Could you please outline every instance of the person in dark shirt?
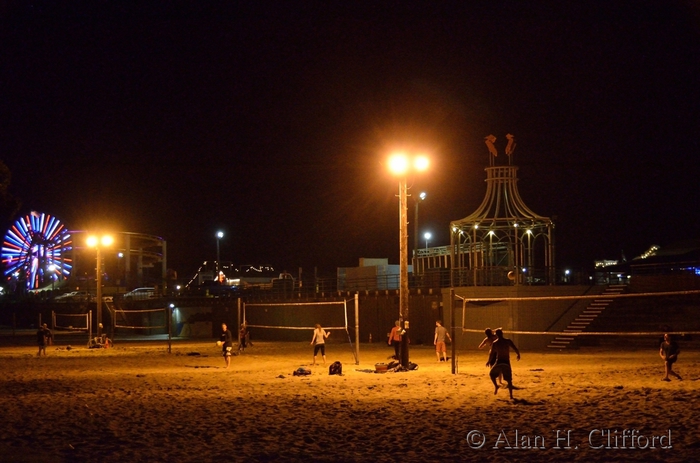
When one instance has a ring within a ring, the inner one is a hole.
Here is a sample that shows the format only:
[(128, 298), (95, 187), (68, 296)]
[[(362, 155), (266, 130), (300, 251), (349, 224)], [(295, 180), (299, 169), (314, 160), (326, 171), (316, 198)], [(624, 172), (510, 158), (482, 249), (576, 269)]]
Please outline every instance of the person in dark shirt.
[(249, 334), (247, 327), (245, 323), (244, 322), (241, 326), (239, 334), (239, 342), (238, 349), (239, 353), (242, 353), (245, 349), (247, 347)]
[(495, 388), (494, 394), (498, 393), (499, 386), (495, 380), (502, 375), (507, 384), (510, 396), (513, 400), (512, 370), (510, 362), (510, 349), (514, 350), (516, 354), (516, 359), (520, 361), (520, 352), (512, 340), (504, 337), (502, 329), (498, 327), (495, 331), (497, 339), (492, 344), (490, 356), (488, 364), (492, 366), (489, 374)]
[(670, 381), (669, 375), (674, 375), (677, 379), (682, 380), (681, 376), (672, 370), (672, 365), (677, 361), (680, 350), (676, 342), (672, 340), (671, 336), (668, 333), (664, 334), (664, 339), (660, 346), (659, 355), (664, 360), (665, 366), (665, 376), (661, 379), (664, 381)]
[(37, 357), (42, 355), (46, 356), (46, 347), (52, 344), (53, 340), (53, 336), (51, 330), (48, 328), (46, 323), (44, 323), (37, 332), (37, 338), (38, 350)]
[(222, 333), (220, 337), (220, 341), (222, 348), (222, 354), (225, 359), (227, 369), (230, 366), (231, 358), (233, 351), (233, 336), (230, 330), (228, 330), (226, 323), (222, 323)]

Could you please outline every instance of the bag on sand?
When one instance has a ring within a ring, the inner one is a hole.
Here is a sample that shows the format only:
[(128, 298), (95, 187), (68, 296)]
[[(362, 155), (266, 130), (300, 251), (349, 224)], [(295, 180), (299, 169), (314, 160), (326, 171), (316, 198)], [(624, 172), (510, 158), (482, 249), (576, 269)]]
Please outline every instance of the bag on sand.
[(292, 373), (295, 376), (304, 376), (311, 375), (311, 373), (312, 373), (310, 369), (302, 367), (300, 367)]
[(342, 363), (338, 361), (333, 362), (329, 367), (329, 375), (342, 375)]

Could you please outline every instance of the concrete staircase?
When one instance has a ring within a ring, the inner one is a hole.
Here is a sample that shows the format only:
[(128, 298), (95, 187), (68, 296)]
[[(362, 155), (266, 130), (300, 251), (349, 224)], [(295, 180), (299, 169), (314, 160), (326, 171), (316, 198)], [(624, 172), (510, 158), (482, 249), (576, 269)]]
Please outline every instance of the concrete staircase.
[(609, 285), (602, 294), (587, 306), (563, 331), (572, 333), (572, 336), (564, 335), (555, 337), (547, 346), (546, 348), (562, 350), (569, 347), (576, 337), (574, 333), (579, 333), (585, 331), (592, 322), (613, 302), (614, 298), (606, 297), (606, 295), (614, 295), (624, 293), (627, 287), (626, 285)]

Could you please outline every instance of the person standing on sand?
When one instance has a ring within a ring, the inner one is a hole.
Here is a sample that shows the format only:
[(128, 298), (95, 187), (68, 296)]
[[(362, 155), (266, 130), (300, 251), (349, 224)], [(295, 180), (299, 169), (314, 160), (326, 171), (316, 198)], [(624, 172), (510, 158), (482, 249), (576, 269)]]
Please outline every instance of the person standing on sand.
[(442, 361), (447, 361), (446, 343), (445, 340), (446, 338), (452, 341), (452, 340), (447, 330), (442, 324), (442, 320), (436, 320), (436, 326), (434, 340), (434, 345), (436, 346), (436, 350), (437, 360), (441, 362), (441, 358), (440, 354), (442, 353), (443, 359)]
[(245, 349), (247, 347), (247, 343), (249, 334), (247, 328), (245, 321), (241, 326), (239, 333), (239, 342), (238, 349), (239, 353), (242, 353)]
[[(490, 328), (486, 328), (484, 332), (486, 337), (482, 341), (478, 347), (478, 349), (482, 349), (485, 347), (489, 347), (489, 351), (493, 343), (497, 338), (493, 332)], [(491, 365), (486, 365), (489, 366)]]
[(326, 332), (321, 326), (320, 324), (315, 324), (314, 334), (312, 338), (311, 345), (314, 345), (314, 351), (313, 364), (315, 367), (317, 355), (320, 349), (322, 355), (324, 366), (326, 362), (325, 345), (325, 340), (330, 336), (330, 332)]
[(48, 329), (47, 324), (44, 322), (37, 332), (37, 340), (38, 350), (37, 357), (41, 357), (42, 352), (45, 357), (46, 355), (46, 346), (53, 344), (53, 335), (50, 329)]
[(669, 374), (675, 376), (677, 379), (682, 380), (681, 376), (672, 370), (672, 365), (677, 361), (680, 350), (676, 342), (672, 340), (670, 335), (666, 333), (663, 338), (663, 341), (660, 346), (659, 355), (664, 360), (665, 368), (665, 376), (661, 379), (664, 381), (670, 381)]
[(513, 399), (512, 372), (509, 355), (511, 347), (516, 352), (518, 362), (520, 359), (520, 353), (513, 341), (504, 337), (502, 329), (498, 328), (495, 332), (497, 338), (492, 344), (489, 364), (493, 365), (490, 371), (489, 375), (495, 388), (494, 394), (497, 394), (499, 387), (495, 379), (501, 374), (506, 382), (509, 390), (510, 398)]
[[(489, 368), (493, 366), (490, 362), (491, 354), (491, 348), (494, 342), (496, 341), (497, 337), (490, 328), (487, 327), (484, 332), (486, 337), (482, 341), (478, 347), (478, 349), (482, 349), (485, 347), (489, 347), (489, 354), (486, 365)], [(505, 384), (503, 382), (503, 375), (501, 374), (498, 379), (499, 387), (505, 387)]]
[(230, 330), (228, 330), (226, 323), (222, 323), (222, 333), (220, 337), (220, 341), (222, 348), (222, 354), (225, 360), (227, 369), (230, 365), (233, 348), (233, 336)]
[(395, 324), (390, 333), (388, 341), (388, 345), (393, 346), (395, 354), (393, 358), (396, 360), (400, 360), (400, 351), (402, 338), (401, 333), (400, 321), (396, 320)]

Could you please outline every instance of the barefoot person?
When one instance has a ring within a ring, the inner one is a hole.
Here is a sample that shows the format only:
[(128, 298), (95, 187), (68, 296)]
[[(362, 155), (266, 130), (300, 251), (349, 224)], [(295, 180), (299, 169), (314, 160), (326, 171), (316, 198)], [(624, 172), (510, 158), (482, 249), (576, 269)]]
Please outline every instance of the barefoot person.
[(325, 345), (325, 340), (330, 336), (330, 332), (326, 332), (321, 326), (320, 324), (316, 324), (315, 327), (311, 345), (314, 345), (314, 350), (313, 365), (316, 365), (316, 361), (317, 355), (320, 349), (322, 355), (324, 366), (326, 362)]
[(681, 376), (672, 370), (672, 365), (677, 361), (680, 350), (676, 342), (672, 340), (670, 335), (666, 333), (663, 338), (663, 341), (660, 346), (659, 355), (664, 360), (665, 366), (665, 376), (661, 379), (664, 381), (670, 381), (669, 374), (680, 380), (682, 380)]
[[(490, 362), (491, 362), (491, 349), (493, 344), (497, 338), (492, 329), (486, 328), (484, 331), (485, 337), (477, 348), (481, 350), (486, 347), (490, 348), (489, 349), (489, 353), (487, 361), (486, 366), (490, 368), (493, 366)], [(503, 375), (501, 374), (498, 378), (499, 387), (504, 387), (505, 385), (503, 382)]]
[(484, 332), (486, 337), (484, 338), (478, 347), (481, 351), (484, 347), (488, 347), (490, 352), (490, 349), (494, 341), (497, 339), (496, 336), (490, 328), (486, 328)]
[(520, 359), (520, 353), (518, 349), (515, 345), (512, 340), (505, 338), (503, 335), (502, 329), (498, 328), (495, 332), (497, 338), (492, 345), (489, 363), (493, 365), (489, 374), (495, 389), (493, 394), (497, 394), (499, 387), (495, 379), (501, 374), (506, 382), (509, 390), (510, 398), (513, 399), (512, 372), (509, 355), (511, 347), (516, 352), (518, 362)]
[(452, 340), (447, 330), (442, 324), (442, 320), (436, 320), (436, 326), (434, 340), (434, 344), (436, 348), (437, 361), (441, 361), (440, 353), (442, 353), (443, 361), (447, 362), (446, 339)]
[(222, 347), (222, 354), (225, 360), (227, 369), (230, 365), (233, 348), (233, 336), (231, 332), (227, 327), (227, 323), (222, 323), (222, 332), (219, 343)]
[(40, 357), (41, 355), (46, 356), (46, 347), (52, 344), (53, 339), (53, 335), (50, 329), (48, 329), (47, 324), (44, 322), (37, 332), (37, 340), (38, 350), (37, 357)]
[(400, 360), (400, 353), (402, 337), (401, 332), (400, 322), (401, 321), (397, 320), (389, 335), (388, 344), (389, 345), (394, 347), (394, 354), (393, 358), (396, 360)]

